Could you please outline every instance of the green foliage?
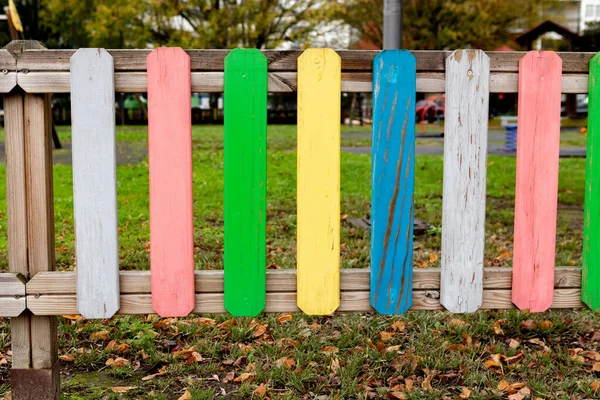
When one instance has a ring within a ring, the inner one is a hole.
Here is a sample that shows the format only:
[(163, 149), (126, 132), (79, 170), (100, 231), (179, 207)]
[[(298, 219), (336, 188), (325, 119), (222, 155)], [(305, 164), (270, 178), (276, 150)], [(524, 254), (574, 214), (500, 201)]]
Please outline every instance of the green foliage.
[[(403, 22), (403, 47), (409, 49), (452, 49), (464, 47), (471, 47), (489, 50), (508, 42), (510, 38), (509, 28), (517, 26), (527, 28), (537, 24), (543, 10), (557, 7), (549, 0), (426, 0), (405, 0)], [(383, 0), (337, 0), (328, 7), (331, 20), (342, 21), (351, 26), (359, 35), (361, 40), (365, 40), (381, 48), (383, 41), (382, 31), (383, 19)]]
[(191, 0), (187, 1), (169, 0), (162, 1), (154, 0), (47, 0), (41, 11), (42, 25), (58, 37), (57, 47), (77, 47), (90, 46), (112, 48), (143, 48), (149, 46), (179, 46), (193, 48), (273, 47), (284, 41), (302, 41), (312, 34), (315, 26), (322, 20), (319, 6), (323, 0), (249, 0), (240, 2), (233, 0)]

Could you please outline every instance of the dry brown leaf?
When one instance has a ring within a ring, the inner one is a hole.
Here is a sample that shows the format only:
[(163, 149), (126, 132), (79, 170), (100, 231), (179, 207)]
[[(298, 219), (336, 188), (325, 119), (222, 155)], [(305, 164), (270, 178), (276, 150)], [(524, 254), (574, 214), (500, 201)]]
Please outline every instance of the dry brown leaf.
[(291, 370), (296, 364), (295, 360), (286, 357), (282, 357), (276, 361), (276, 366), (279, 367), (284, 366), (287, 370)]
[(392, 333), (384, 331), (380, 332), (379, 334), (382, 341), (387, 341), (391, 339), (392, 339), (393, 335)]
[(142, 360), (146, 360), (150, 358), (149, 354), (148, 356), (144, 349), (142, 349), (142, 350), (137, 353), (142, 357)]
[(455, 351), (468, 351), (469, 349), (469, 347), (461, 343), (457, 343), (459, 344), (453, 344), (447, 347), (446, 350), (446, 351), (450, 352)]
[(191, 364), (195, 362), (201, 362), (203, 361), (203, 357), (197, 352), (194, 351), (188, 359), (187, 358), (186, 364)]
[(592, 371), (596, 372), (600, 372), (600, 362), (597, 362), (593, 365), (592, 370)]
[(436, 253), (429, 253), (429, 260), (432, 264), (433, 263), (436, 261), (437, 261), (438, 257)]
[(472, 343), (472, 337), (469, 335), (465, 333), (464, 333), (460, 336), (462, 336), (463, 340), (466, 345), (471, 345)]
[(187, 359), (191, 357), (194, 352), (196, 352), (195, 346), (193, 346), (187, 349), (176, 350), (172, 352), (173, 356), (177, 357), (178, 358), (187, 360)]
[(513, 349), (517, 348), (520, 344), (520, 342), (514, 339), (510, 339), (509, 343), (509, 347), (512, 349)]
[(497, 389), (501, 391), (505, 391), (510, 385), (510, 383), (506, 380), (501, 380), (498, 384)]
[(465, 387), (466, 388), (462, 388), (462, 391), (460, 395), (458, 396), (462, 399), (466, 399), (470, 398), (471, 392), (471, 390)]
[(600, 381), (593, 381), (590, 386), (592, 390), (594, 393), (595, 395), (600, 389)]
[(77, 314), (73, 315), (62, 315), (63, 318), (70, 320), (77, 321), (82, 318), (82, 316)]
[(267, 327), (263, 324), (257, 324), (254, 329), (254, 333), (253, 333), (252, 337), (257, 338), (265, 334), (267, 330)]
[(524, 387), (516, 393), (508, 396), (508, 400), (522, 400), (524, 399), (532, 393), (528, 387)]
[(330, 368), (333, 373), (335, 373), (339, 370), (340, 366), (340, 363), (338, 359), (337, 358), (333, 358), (331, 361), (331, 365)]
[(130, 365), (130, 361), (126, 359), (121, 357), (117, 357), (116, 359), (110, 358), (106, 361), (105, 365), (108, 366), (115, 368), (122, 368)]
[(432, 375), (428, 375), (424, 380), (421, 385), (423, 390), (433, 390), (432, 386), (431, 385), (432, 377), (433, 379)]
[(500, 354), (493, 354), (490, 356), (490, 360), (485, 361), (484, 365), (486, 369), (489, 369), (495, 367), (502, 367), (501, 358), (504, 356)]
[(397, 391), (390, 391), (392, 392), (388, 392), (388, 398), (395, 399), (399, 399), (403, 400), (407, 399), (406, 395), (404, 393)]
[(277, 317), (277, 321), (282, 325), (288, 322), (293, 320), (293, 317), (291, 313), (284, 313)]
[(339, 352), (339, 350), (337, 347), (333, 346), (325, 346), (321, 351), (326, 354), (335, 354)]
[(75, 355), (71, 354), (60, 355), (59, 359), (68, 362), (73, 362), (75, 359)]
[(106, 351), (113, 352), (121, 354), (125, 354), (128, 350), (129, 349), (129, 345), (125, 343), (120, 343), (120, 344), (115, 340), (111, 340), (107, 345), (105, 349)]
[(394, 346), (390, 346), (386, 348), (386, 352), (390, 352), (399, 351), (401, 346), (400, 345), (396, 345)]
[(234, 379), (234, 382), (237, 383), (247, 382), (251, 382), (254, 380), (255, 374), (256, 373), (250, 372), (252, 373), (244, 372)]
[(547, 330), (551, 329), (554, 325), (551, 321), (547, 320), (546, 320), (542, 322), (541, 323), (540, 325), (542, 329)]
[(110, 388), (112, 392), (117, 393), (125, 393), (131, 390), (137, 389), (137, 387), (135, 386), (126, 386), (122, 387), (120, 386), (116, 386)]
[(408, 391), (412, 391), (414, 388), (414, 381), (411, 379), (407, 378), (406, 380), (405, 378), (405, 382), (406, 390)]
[(593, 351), (585, 351), (581, 352), (581, 354), (583, 357), (596, 361), (600, 361), (600, 353)]
[(521, 329), (527, 330), (531, 330), (535, 329), (536, 325), (536, 323), (531, 319), (527, 319), (521, 323)]
[(186, 389), (185, 393), (177, 399), (180, 400), (191, 400), (192, 398), (192, 394)]
[(151, 380), (158, 376), (165, 375), (167, 372), (167, 366), (165, 365), (160, 368), (158, 373), (153, 374), (146, 376), (142, 378), (142, 381), (146, 381)]
[(216, 320), (209, 318), (202, 317), (200, 318), (195, 318), (190, 321), (190, 322), (198, 324), (200, 326), (212, 326), (216, 324)]
[(405, 324), (403, 321), (397, 320), (391, 326), (393, 331), (396, 332), (403, 332), (405, 329)]
[(266, 396), (267, 391), (267, 387), (264, 383), (260, 385), (253, 391), (253, 395), (258, 397), (263, 398)]
[(92, 341), (99, 340), (109, 340), (109, 332), (107, 331), (97, 331), (99, 332), (95, 332), (90, 335), (90, 340), (94, 340)]
[(459, 319), (451, 319), (449, 323), (450, 326), (453, 327), (460, 327), (466, 324), (467, 323), (463, 320)]
[(501, 327), (501, 325), (508, 321), (505, 319), (501, 319), (503, 320), (499, 320), (495, 321), (493, 328), (495, 334), (498, 335), (504, 335), (504, 331)]

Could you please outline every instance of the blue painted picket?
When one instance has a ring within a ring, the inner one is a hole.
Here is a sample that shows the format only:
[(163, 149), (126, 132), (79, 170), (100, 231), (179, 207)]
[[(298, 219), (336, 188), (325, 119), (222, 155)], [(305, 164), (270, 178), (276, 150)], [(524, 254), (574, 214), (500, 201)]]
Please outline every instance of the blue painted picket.
[(409, 51), (401, 50), (381, 51), (374, 60), (373, 69), (373, 102), (372, 207), (370, 304), (381, 314), (394, 314), (403, 313), (412, 306), (412, 277), (414, 169), (415, 141), (416, 60)]

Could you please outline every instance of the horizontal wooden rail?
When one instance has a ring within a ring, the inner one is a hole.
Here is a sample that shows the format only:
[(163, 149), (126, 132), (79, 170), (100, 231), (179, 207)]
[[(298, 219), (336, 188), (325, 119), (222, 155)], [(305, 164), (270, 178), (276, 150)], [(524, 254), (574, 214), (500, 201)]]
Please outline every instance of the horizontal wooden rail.
[[(27, 305), (34, 315), (48, 315), (77, 314), (77, 307), (75, 291), (76, 283), (76, 272), (43, 272), (35, 275), (26, 285)], [(121, 303), (120, 314), (140, 314), (153, 313), (150, 289), (150, 271), (122, 271), (120, 275), (121, 295)], [(296, 270), (268, 270), (267, 275), (267, 312), (299, 312), (296, 303)], [(346, 269), (341, 271), (341, 305), (338, 311), (372, 311), (369, 302), (369, 285), (370, 273), (369, 269)], [(223, 271), (195, 271), (196, 303), (194, 313), (220, 313), (225, 312), (223, 304)], [(511, 285), (512, 269), (505, 267), (489, 267), (484, 269), (484, 281), (483, 308), (492, 309), (503, 309), (514, 308), (511, 301)], [(439, 302), (440, 270), (436, 268), (421, 269), (417, 268), (413, 272), (414, 285), (412, 310), (443, 310)], [(584, 306), (580, 301), (581, 267), (557, 267), (555, 273), (555, 301), (552, 308), (579, 308)]]
[[(16, 64), (13, 57), (5, 50), (0, 50), (0, 70), (5, 69), (14, 71), (15, 64), (18, 71), (69, 71), (70, 58), (77, 50), (27, 50), (22, 53)], [(223, 71), (225, 58), (231, 50), (186, 50), (190, 57), (192, 71)], [(130, 71), (146, 71), (146, 59), (152, 50), (147, 48), (138, 50), (107, 50), (114, 58), (115, 72)], [(345, 50), (338, 50), (341, 60), (342, 71), (372, 71), (372, 61), (379, 51)], [(297, 71), (297, 59), (303, 51), (288, 51), (266, 50), (262, 52), (267, 58), (269, 71)], [(421, 50), (412, 52), (416, 59), (417, 71), (445, 71), (445, 59), (450, 55), (452, 51), (431, 51)], [(518, 72), (518, 63), (526, 52), (485, 52), (490, 58), (490, 72)], [(595, 53), (569, 52), (557, 52), (563, 61), (563, 73), (587, 73), (589, 69), (589, 62)]]
[[(70, 72), (30, 72), (18, 74), (18, 84), (25, 91), (29, 93), (70, 93)], [(191, 78), (192, 92), (223, 92), (223, 72), (191, 72)], [(146, 72), (116, 72), (115, 77), (115, 90), (119, 92), (145, 92), (147, 88)], [(368, 72), (343, 72), (342, 77), (342, 92), (372, 92), (372, 74)], [(297, 91), (297, 72), (271, 72), (268, 76), (268, 92), (290, 93)], [(491, 73), (490, 80), (490, 93), (516, 93), (518, 89), (518, 73), (501, 73)], [(445, 74), (438, 72), (418, 72), (417, 77), (417, 92), (445, 92)], [(588, 74), (564, 74), (562, 78), (562, 93), (588, 93)]]
[(0, 317), (14, 317), (18, 316), (26, 309), (25, 284), (25, 279), (21, 274), (13, 273), (0, 273)]

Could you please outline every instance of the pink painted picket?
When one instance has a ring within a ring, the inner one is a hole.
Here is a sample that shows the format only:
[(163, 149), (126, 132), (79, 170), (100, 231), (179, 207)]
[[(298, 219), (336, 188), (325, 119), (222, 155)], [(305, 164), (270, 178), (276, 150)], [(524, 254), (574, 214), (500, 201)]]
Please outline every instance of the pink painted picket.
[(547, 310), (553, 302), (558, 184), (562, 60), (556, 53), (548, 51), (530, 51), (520, 60), (519, 67), (517, 155), (513, 269), (512, 290), (512, 301), (519, 309), (540, 312)]
[(192, 167), (191, 134), (191, 86), (190, 57), (180, 48), (157, 48), (147, 57), (149, 154), (150, 190), (150, 250), (152, 305), (154, 310), (162, 317), (186, 316), (193, 310), (195, 302), (194, 285)]

